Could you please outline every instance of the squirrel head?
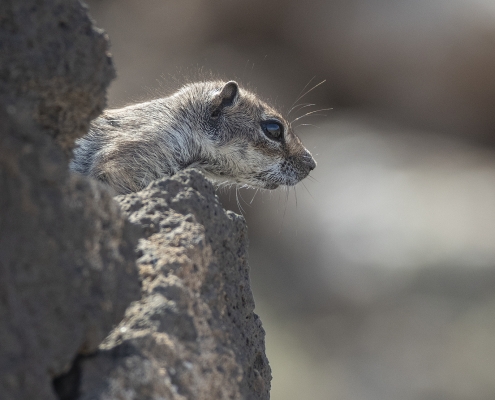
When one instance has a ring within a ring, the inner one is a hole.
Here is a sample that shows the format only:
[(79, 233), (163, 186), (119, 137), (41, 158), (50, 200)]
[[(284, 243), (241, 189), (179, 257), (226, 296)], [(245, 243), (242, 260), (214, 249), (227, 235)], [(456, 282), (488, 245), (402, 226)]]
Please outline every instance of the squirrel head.
[(242, 88), (234, 81), (225, 82), (215, 81), (190, 84), (181, 89), (181, 99), (187, 99), (185, 106), (188, 110), (194, 110), (195, 117), (193, 125), (196, 132), (201, 134), (201, 149), (196, 166), (204, 170), (208, 175), (216, 180), (259, 188), (274, 189), (281, 185), (293, 186), (306, 177), (316, 166), (315, 160), (296, 135), (291, 126), (277, 111), (252, 93)]

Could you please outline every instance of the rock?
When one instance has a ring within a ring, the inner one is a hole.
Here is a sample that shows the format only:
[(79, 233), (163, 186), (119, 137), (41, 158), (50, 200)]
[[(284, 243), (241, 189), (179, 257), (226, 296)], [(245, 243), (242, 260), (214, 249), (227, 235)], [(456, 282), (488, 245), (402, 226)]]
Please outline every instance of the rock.
[(106, 88), (115, 75), (111, 59), (108, 52), (108, 42), (104, 32), (94, 27), (85, 7), (77, 0), (1, 0), (0, 8), (0, 101), (12, 107), (24, 107), (31, 118), (48, 134), (54, 138), (68, 154), (73, 145), (74, 140), (87, 132), (90, 121), (100, 114), (106, 103)]
[(105, 103), (105, 90), (113, 74), (104, 35), (93, 27), (84, 7), (78, 1), (58, 0), (5, 0), (0, 4), (0, 397), (7, 400), (46, 399), (64, 398), (62, 383), (52, 386), (52, 380), (68, 371), (77, 355), (94, 352), (113, 326), (120, 321), (129, 303), (139, 297), (140, 287), (135, 261), (134, 249), (138, 238), (135, 228), (124, 219), (118, 206), (105, 188), (84, 178), (69, 175), (65, 153), (70, 148), (75, 137), (85, 132), (90, 119), (96, 115)]
[(112, 197), (96, 183), (79, 176), (70, 176), (65, 167), (65, 157), (60, 149), (34, 127), (19, 126), (4, 111), (0, 116), (0, 359), (0, 391), (2, 399), (16, 399), (53, 398), (51, 379), (67, 371), (76, 355), (94, 352), (113, 326), (120, 321), (128, 304), (139, 297), (139, 282), (135, 265), (134, 247), (137, 242), (136, 232), (124, 218)]
[(117, 197), (119, 202), (131, 221), (142, 226), (144, 233), (138, 247), (138, 264), (143, 285), (143, 298), (129, 308), (123, 321), (112, 332), (102, 345), (98, 354), (81, 360), (80, 399), (261, 399), (269, 399), (271, 372), (264, 352), (264, 332), (258, 317), (254, 312), (254, 302), (250, 287), (247, 257), (247, 233), (244, 219), (231, 212), (225, 212), (214, 193), (214, 187), (197, 171), (188, 171), (171, 178), (157, 181), (141, 192)]

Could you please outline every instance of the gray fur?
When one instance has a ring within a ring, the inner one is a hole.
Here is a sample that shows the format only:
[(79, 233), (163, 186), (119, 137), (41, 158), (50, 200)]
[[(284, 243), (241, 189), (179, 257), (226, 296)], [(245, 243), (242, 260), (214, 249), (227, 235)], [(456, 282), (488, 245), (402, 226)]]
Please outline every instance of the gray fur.
[[(307, 176), (317, 164), (279, 113), (251, 93), (241, 88), (234, 82), (211, 81), (188, 84), (171, 96), (129, 106), (124, 108), (106, 111), (92, 123), (88, 134), (77, 141), (70, 167), (73, 171), (90, 176), (108, 184), (118, 193), (123, 194), (141, 190), (155, 179), (170, 175), (189, 167), (197, 168), (216, 181), (269, 189), (273, 189), (281, 185), (293, 186)], [(261, 121), (276, 120), (285, 127), (282, 141), (271, 140), (263, 131)]]

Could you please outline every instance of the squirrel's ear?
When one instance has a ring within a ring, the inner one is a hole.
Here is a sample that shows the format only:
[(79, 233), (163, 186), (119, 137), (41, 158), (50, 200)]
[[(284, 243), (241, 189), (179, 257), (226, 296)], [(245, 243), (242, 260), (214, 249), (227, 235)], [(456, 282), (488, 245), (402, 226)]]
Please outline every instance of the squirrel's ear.
[(237, 82), (233, 81), (228, 81), (224, 86), (221, 91), (217, 96), (217, 103), (220, 107), (231, 106), (238, 95), (239, 89)]

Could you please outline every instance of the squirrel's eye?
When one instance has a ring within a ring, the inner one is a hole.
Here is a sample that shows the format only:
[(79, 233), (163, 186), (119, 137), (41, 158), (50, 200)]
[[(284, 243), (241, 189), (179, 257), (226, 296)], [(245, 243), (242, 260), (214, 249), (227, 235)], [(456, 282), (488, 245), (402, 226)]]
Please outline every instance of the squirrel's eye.
[(277, 140), (278, 141), (282, 140), (283, 136), (283, 127), (279, 122), (273, 121), (266, 121), (261, 123), (261, 125), (264, 132), (266, 136), (273, 140)]

